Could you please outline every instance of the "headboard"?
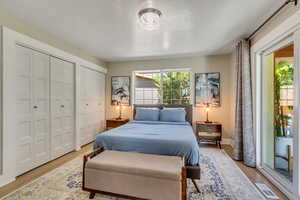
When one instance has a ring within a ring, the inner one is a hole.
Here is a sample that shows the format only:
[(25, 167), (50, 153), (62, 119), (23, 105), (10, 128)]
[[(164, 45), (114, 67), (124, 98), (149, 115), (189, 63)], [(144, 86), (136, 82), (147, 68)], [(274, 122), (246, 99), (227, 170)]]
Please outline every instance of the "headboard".
[(152, 107), (150, 108), (156, 107), (160, 109), (163, 109), (163, 107), (172, 108), (176, 108), (180, 107), (181, 108), (185, 108), (186, 114), (186, 121), (188, 121), (192, 126), (193, 122), (193, 106), (191, 105), (185, 105), (179, 104), (181, 105), (173, 104), (169, 105), (157, 104), (145, 104), (137, 105), (139, 104), (134, 104), (133, 107), (133, 119), (135, 118), (136, 110), (137, 107)]

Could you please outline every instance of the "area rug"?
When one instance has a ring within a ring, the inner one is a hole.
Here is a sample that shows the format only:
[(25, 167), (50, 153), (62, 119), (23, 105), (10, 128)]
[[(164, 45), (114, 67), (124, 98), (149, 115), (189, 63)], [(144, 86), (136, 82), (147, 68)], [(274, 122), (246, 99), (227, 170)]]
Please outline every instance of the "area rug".
[[(197, 183), (201, 191), (200, 194), (196, 191), (191, 181), (188, 179), (188, 200), (261, 200), (265, 199), (257, 189), (243, 173), (234, 162), (223, 150), (201, 147), (201, 157), (200, 161), (201, 165), (201, 180), (197, 181)], [(88, 199), (88, 193), (81, 190), (82, 168), (82, 158), (79, 157), (71, 161), (42, 176), (10, 194), (2, 198), (2, 200), (83, 200)], [(123, 199), (100, 195), (96, 194), (95, 200), (125, 200)]]

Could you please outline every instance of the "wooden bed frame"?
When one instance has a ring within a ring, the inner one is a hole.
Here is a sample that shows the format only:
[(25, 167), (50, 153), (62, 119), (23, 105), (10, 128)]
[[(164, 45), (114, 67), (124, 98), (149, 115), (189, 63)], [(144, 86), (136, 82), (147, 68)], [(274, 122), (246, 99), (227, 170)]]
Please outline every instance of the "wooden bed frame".
[[(186, 121), (188, 121), (192, 126), (193, 124), (193, 106), (191, 105), (179, 105), (173, 104), (169, 105), (157, 104), (147, 105), (143, 104), (141, 105), (135, 104), (133, 107), (133, 119), (135, 118), (136, 110), (136, 108), (141, 107), (145, 107), (152, 108), (157, 107), (155, 108), (163, 109), (164, 107), (169, 108), (184, 108), (186, 112)], [(201, 176), (200, 171), (200, 166), (186, 166), (187, 172), (187, 178), (190, 178), (198, 192), (200, 192), (200, 191), (195, 181), (195, 179), (197, 179), (199, 180)]]

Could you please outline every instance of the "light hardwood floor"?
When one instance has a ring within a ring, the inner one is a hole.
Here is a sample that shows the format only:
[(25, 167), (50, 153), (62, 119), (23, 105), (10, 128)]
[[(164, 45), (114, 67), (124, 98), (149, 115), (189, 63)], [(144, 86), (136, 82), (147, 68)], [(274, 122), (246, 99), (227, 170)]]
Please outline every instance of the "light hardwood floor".
[[(80, 151), (76, 152), (72, 152), (46, 164), (30, 171), (18, 177), (17, 177), (16, 181), (13, 182), (5, 186), (0, 188), (0, 198), (30, 182), (39, 177), (54, 169), (79, 156), (91, 150), (92, 146), (91, 144), (84, 146)], [(283, 200), (288, 200), (288, 198), (281, 192), (262, 175), (257, 169), (253, 168), (246, 167), (242, 162), (236, 162), (236, 163), (240, 168), (254, 184), (255, 182), (264, 183), (267, 185)], [(232, 150), (231, 146), (227, 145), (222, 145), (223, 149), (231, 156), (232, 154)], [(207, 147), (216, 148), (216, 146), (212, 145), (204, 145)]]

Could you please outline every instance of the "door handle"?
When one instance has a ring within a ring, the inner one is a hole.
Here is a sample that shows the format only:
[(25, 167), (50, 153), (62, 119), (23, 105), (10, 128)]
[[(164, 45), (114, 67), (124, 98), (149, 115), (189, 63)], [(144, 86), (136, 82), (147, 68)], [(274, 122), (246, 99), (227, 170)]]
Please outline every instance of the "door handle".
[(85, 105), (88, 106), (88, 104)]
[(64, 108), (64, 105), (61, 105), (61, 108)]
[(39, 107), (37, 106), (33, 106), (34, 109), (37, 109)]

